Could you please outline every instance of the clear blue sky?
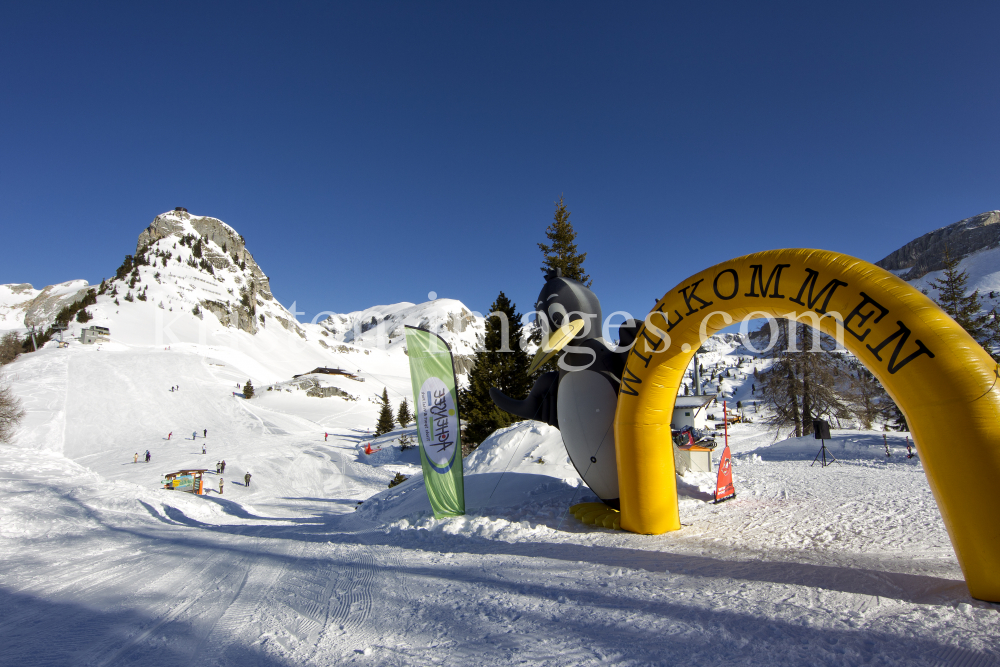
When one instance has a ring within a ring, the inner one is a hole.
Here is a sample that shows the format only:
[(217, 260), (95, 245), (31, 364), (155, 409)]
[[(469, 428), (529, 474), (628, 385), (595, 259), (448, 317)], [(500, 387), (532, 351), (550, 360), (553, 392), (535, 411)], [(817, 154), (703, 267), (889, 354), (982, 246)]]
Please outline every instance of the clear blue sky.
[(431, 289), (483, 312), (502, 289), (525, 311), (542, 285), (539, 249), (559, 195), (564, 193), (593, 284), (606, 312), (622, 309), (641, 316), (669, 287), (711, 264), (749, 252), (780, 247), (823, 247), (875, 261), (921, 233), (999, 206), (997, 157), (1000, 99), (999, 3), (514, 3), (82, 3), (6, 2), (0, 14), (0, 283), (29, 282), (38, 287), (75, 278), (96, 282), (113, 272), (153, 216), (177, 206), (225, 220), (243, 234), (282, 304), (297, 303), (305, 321), (321, 310), (344, 312), (382, 303), (425, 300)]

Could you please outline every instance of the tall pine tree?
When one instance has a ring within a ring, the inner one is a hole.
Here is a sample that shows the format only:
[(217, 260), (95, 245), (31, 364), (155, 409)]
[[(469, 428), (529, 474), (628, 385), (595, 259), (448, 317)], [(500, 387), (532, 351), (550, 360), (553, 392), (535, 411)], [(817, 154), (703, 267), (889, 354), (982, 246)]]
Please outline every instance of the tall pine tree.
[(520, 345), (522, 334), (521, 317), (514, 304), (501, 291), (496, 300), (490, 307), (490, 311), (504, 313), (507, 320), (507, 339), (504, 341), (502, 320), (497, 315), (487, 318), (484, 343), (475, 355), (475, 365), (469, 376), (469, 385), (459, 393), (460, 416), (468, 423), (463, 433), (463, 443), (472, 446), (480, 443), (497, 429), (510, 425), (522, 419), (501, 410), (495, 405), (489, 395), (489, 387), (495, 387), (511, 398), (523, 399), (531, 388), (532, 380), (526, 372), (530, 364), (530, 358)]
[(395, 426), (395, 420), (389, 400), (387, 391), (384, 387), (381, 399), (381, 405), (380, 412), (374, 435), (379, 436), (392, 431)]
[(990, 353), (994, 360), (1000, 361), (1000, 356), (993, 349), (1000, 343), (1000, 323), (995, 312), (983, 314), (978, 289), (967, 295), (968, 274), (958, 269), (960, 260), (952, 257), (947, 246), (944, 251), (945, 270), (942, 278), (930, 282), (930, 286), (938, 290), (937, 304), (947, 313)]
[(550, 273), (557, 268), (561, 270), (562, 276), (576, 280), (590, 288), (592, 282), (589, 275), (584, 272), (583, 263), (588, 253), (578, 253), (575, 242), (576, 234), (570, 220), (570, 212), (566, 209), (562, 195), (556, 207), (553, 223), (546, 229), (546, 236), (551, 244), (537, 243), (544, 256), (542, 268), (542, 273)]

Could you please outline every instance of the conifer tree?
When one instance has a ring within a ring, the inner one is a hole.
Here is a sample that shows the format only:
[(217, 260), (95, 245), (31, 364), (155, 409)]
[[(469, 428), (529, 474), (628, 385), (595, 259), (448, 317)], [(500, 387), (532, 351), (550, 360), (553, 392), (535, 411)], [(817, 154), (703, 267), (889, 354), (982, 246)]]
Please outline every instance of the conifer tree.
[(543, 252), (544, 258), (541, 269), (543, 273), (553, 272), (556, 268), (561, 269), (562, 276), (576, 280), (590, 288), (592, 282), (589, 275), (584, 272), (583, 263), (588, 253), (578, 253), (575, 242), (576, 234), (570, 220), (570, 212), (566, 209), (562, 195), (557, 203), (553, 222), (546, 230), (546, 236), (550, 244), (538, 243), (539, 249)]
[(255, 391), (250, 379), (248, 379), (243, 388), (243, 394), (246, 399), (251, 399), (254, 395)]
[(520, 314), (516, 312), (516, 306), (501, 291), (496, 300), (490, 307), (491, 312), (503, 313), (507, 320), (507, 340), (503, 339), (504, 327), (500, 317), (492, 316), (487, 319), (484, 343), (475, 355), (473, 370), (469, 373), (469, 385), (459, 393), (460, 414), (467, 425), (463, 433), (463, 442), (471, 446), (480, 443), (497, 429), (508, 426), (522, 419), (497, 408), (489, 395), (489, 388), (495, 387), (511, 398), (523, 399), (531, 388), (532, 380), (526, 372), (530, 364), (530, 357), (521, 347), (522, 330)]
[(395, 426), (395, 421), (386, 389), (384, 387), (381, 399), (381, 407), (374, 435), (379, 436), (392, 431)]
[(397, 416), (397, 421), (401, 427), (406, 427), (413, 419), (408, 404), (407, 399), (404, 397), (398, 409)]
[(993, 349), (1000, 343), (1000, 323), (994, 311), (988, 314), (983, 314), (978, 290), (966, 295), (968, 279), (967, 273), (958, 269), (960, 260), (952, 257), (947, 246), (944, 251), (945, 272), (942, 278), (931, 282), (930, 286), (938, 290), (937, 304), (947, 313), (993, 356), (994, 360), (1000, 361), (1000, 356)]

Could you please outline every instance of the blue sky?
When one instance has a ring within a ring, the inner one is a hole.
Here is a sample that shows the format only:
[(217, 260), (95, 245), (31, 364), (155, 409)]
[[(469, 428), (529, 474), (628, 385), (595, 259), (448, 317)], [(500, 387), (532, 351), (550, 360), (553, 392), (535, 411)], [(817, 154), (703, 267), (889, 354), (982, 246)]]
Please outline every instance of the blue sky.
[(501, 289), (527, 309), (541, 288), (539, 243), (560, 195), (564, 195), (603, 308), (644, 315), (657, 297), (692, 273), (734, 256), (779, 247), (821, 247), (876, 261), (920, 234), (1000, 205), (997, 174), (1000, 6), (995, 3), (361, 3), (8, 3), (0, 7), (0, 283), (30, 282), (37, 287), (78, 277), (96, 283), (113, 272), (155, 215), (177, 206), (225, 220), (242, 233), (283, 304), (296, 303), (304, 321), (323, 309), (342, 312), (398, 301), (424, 301), (431, 290), (484, 312)]

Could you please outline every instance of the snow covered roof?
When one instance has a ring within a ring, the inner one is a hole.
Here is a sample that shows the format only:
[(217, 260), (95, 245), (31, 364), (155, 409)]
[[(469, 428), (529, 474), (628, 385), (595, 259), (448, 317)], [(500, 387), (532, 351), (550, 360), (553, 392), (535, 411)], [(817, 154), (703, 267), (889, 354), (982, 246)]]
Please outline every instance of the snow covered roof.
[(710, 404), (716, 397), (713, 395), (690, 395), (688, 396), (678, 396), (675, 401), (674, 410), (678, 409), (703, 408)]

